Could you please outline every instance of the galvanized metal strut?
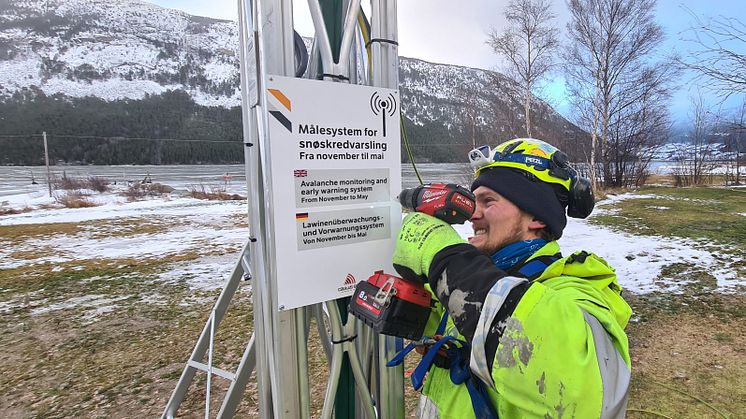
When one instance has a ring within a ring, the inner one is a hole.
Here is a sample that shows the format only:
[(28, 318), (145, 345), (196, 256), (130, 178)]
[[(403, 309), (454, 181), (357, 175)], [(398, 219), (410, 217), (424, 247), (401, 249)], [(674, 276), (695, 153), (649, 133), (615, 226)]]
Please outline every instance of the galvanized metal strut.
[[(279, 307), (277, 289), (277, 256), (272, 240), (275, 234), (271, 164), (271, 150), (269, 146), (267, 87), (269, 75), (297, 77), (292, 0), (238, 0), (239, 11), (242, 111), (249, 206), (249, 239), (239, 262), (215, 305), (163, 414), (164, 419), (174, 417), (197, 372), (207, 372), (205, 418), (209, 418), (212, 380), (214, 375), (231, 381), (217, 417), (232, 417), (241, 401), (250, 373), (256, 369), (259, 414), (261, 418), (310, 418), (310, 400), (308, 370), (309, 317), (314, 315), (330, 364), (330, 375), (321, 417), (404, 418), (403, 367), (387, 368), (384, 364), (403, 346), (400, 339), (376, 335), (366, 326), (351, 318), (343, 322), (346, 306), (333, 301), (312, 307), (284, 310)], [(328, 82), (352, 83), (392, 89), (398, 89), (396, 0), (370, 0), (370, 29), (363, 17), (360, 0), (308, 0), (310, 17), (314, 24), (315, 36), (305, 77), (321, 79)], [(235, 374), (212, 366), (215, 333), (244, 273), (251, 273), (254, 331)], [(340, 377), (351, 372), (356, 390), (354, 413), (344, 412), (338, 406)], [(323, 12), (333, 6), (346, 12), (339, 17), (342, 26), (341, 39), (331, 39), (326, 26), (335, 17)], [(344, 371), (344, 365), (349, 365), (350, 371)]]

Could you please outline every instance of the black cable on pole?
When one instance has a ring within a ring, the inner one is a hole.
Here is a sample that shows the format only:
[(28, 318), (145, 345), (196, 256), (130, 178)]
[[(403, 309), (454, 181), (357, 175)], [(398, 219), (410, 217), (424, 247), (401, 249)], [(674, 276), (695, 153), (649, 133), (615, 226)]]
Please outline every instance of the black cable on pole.
[(390, 45), (398, 46), (398, 42), (393, 40), (386, 39), (380, 38), (373, 38), (366, 42), (366, 48), (368, 48), (373, 42), (392, 44)]

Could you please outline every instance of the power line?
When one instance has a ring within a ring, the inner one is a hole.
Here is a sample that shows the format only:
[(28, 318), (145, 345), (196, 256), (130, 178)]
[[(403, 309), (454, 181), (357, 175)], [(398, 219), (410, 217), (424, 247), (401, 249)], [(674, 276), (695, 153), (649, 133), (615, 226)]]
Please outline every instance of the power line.
[[(177, 138), (159, 138), (137, 137), (109, 136), (93, 136), (71, 135), (56, 135), (48, 134), (48, 137), (52, 138), (71, 139), (94, 139), (112, 141), (164, 141), (187, 142), (216, 143), (221, 143), (242, 144), (241, 140), (225, 140), (203, 139)], [(0, 138), (42, 138), (42, 134), (0, 134)]]

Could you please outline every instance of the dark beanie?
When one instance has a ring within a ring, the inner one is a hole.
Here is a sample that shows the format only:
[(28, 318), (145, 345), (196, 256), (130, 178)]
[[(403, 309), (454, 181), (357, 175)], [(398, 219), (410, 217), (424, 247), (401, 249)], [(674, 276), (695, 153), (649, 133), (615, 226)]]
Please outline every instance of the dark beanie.
[(481, 185), (493, 190), (501, 195), (525, 212), (546, 224), (549, 231), (555, 238), (560, 238), (567, 222), (565, 211), (567, 203), (567, 193), (561, 185), (553, 185), (539, 180), (529, 174), (524, 175), (521, 170), (504, 167), (492, 167), (482, 171), (480, 176), (475, 179), (471, 186), (472, 192)]

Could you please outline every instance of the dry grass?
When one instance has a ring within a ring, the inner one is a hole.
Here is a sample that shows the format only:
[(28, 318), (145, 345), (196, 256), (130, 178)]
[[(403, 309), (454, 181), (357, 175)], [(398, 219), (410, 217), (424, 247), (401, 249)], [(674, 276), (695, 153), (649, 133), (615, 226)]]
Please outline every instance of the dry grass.
[[(647, 418), (651, 412), (675, 418), (689, 418), (720, 417), (720, 412), (732, 418), (741, 417), (746, 411), (746, 329), (743, 325), (746, 318), (746, 298), (742, 296), (724, 295), (711, 295), (695, 303), (683, 296), (662, 296), (675, 301), (669, 301), (673, 310), (662, 310), (653, 298), (639, 297), (632, 300), (633, 309), (641, 316), (641, 321), (631, 324), (628, 329), (633, 366), (633, 378), (629, 406), (631, 418)], [(722, 312), (718, 307), (728, 308)]]
[(167, 195), (174, 191), (174, 188), (170, 187), (170, 186), (158, 183), (134, 183), (127, 188), (122, 194), (124, 196), (131, 202), (140, 200), (149, 197), (157, 197)]
[(86, 182), (84, 178), (71, 177), (67, 176), (63, 171), (63, 175), (61, 177), (54, 175), (52, 176), (51, 181), (52, 185), (54, 189), (71, 190), (75, 190), (86, 189)]
[(246, 198), (236, 194), (228, 194), (222, 186), (206, 186), (201, 184), (199, 185), (191, 185), (188, 189), (191, 197), (198, 199), (213, 200), (219, 200), (223, 201), (228, 200), (242, 200)]
[(67, 208), (85, 208), (99, 206), (96, 203), (88, 199), (88, 197), (85, 193), (76, 190), (72, 190), (63, 195), (55, 197), (55, 201), (63, 206)]
[(21, 240), (26, 240), (34, 238), (52, 237), (58, 235), (70, 235), (77, 234), (81, 229), (81, 224), (77, 223), (53, 223), (51, 224), (32, 224), (10, 225), (0, 226), (0, 240), (6, 240), (12, 243)]
[[(31, 264), (0, 270), (0, 287), (10, 294), (3, 295), (8, 302), (13, 292), (30, 292), (42, 290), (51, 294), (50, 298), (57, 299), (56, 293), (60, 291), (74, 293), (86, 291), (87, 286), (78, 282), (88, 278), (128, 278), (132, 272), (146, 274), (163, 271), (165, 264), (193, 260), (199, 256), (194, 252), (175, 255), (165, 255), (157, 257), (144, 258), (90, 259), (51, 263), (49, 262)], [(26, 257), (31, 257), (33, 253), (26, 253)], [(43, 252), (36, 255), (43, 256)], [(116, 282), (109, 282), (113, 286)]]
[(230, 194), (222, 192), (211, 192), (193, 191), (189, 193), (191, 197), (196, 199), (211, 200), (218, 200), (222, 201), (233, 200), (242, 200), (246, 198), (236, 194)]
[(38, 206), (39, 209), (43, 209), (47, 210), (52, 209), (59, 209), (62, 207), (58, 204), (54, 203), (43, 203)]
[(121, 218), (98, 220), (81, 223), (81, 230), (89, 235), (93, 239), (101, 239), (113, 235), (124, 238), (144, 234), (156, 234), (164, 232), (184, 224), (184, 221), (179, 217), (126, 217)]
[[(688, 181), (682, 180), (681, 176), (669, 174), (649, 174), (645, 180), (645, 185), (651, 185), (675, 187), (686, 186), (690, 186)], [(732, 176), (718, 175), (707, 175), (704, 179), (703, 184), (697, 186), (726, 186), (732, 182)], [(618, 188), (609, 188), (598, 193), (597, 199), (603, 199), (607, 193), (608, 194), (622, 193), (627, 191), (626, 189)]]
[(1, 206), (0, 207), (0, 216), (8, 215), (12, 215), (24, 213), (32, 211), (32, 208), (31, 208), (27, 206), (19, 209)]
[(95, 176), (90, 176), (85, 178), (71, 177), (63, 173), (62, 177), (58, 177), (56, 176), (52, 178), (52, 184), (55, 189), (59, 189), (72, 191), (77, 190), (82, 190), (86, 189), (95, 191), (100, 193), (107, 192), (109, 189), (110, 181), (106, 178)]
[(239, 214), (231, 215), (229, 218), (230, 222), (234, 225), (238, 227), (248, 228), (249, 226), (249, 220), (247, 212), (246, 214)]
[(10, 252), (9, 256), (14, 259), (21, 260), (35, 261), (40, 258), (47, 258), (55, 256), (60, 253), (56, 249), (48, 248), (39, 249), (38, 247), (34, 249), (24, 250), (15, 250)]
[(646, 180), (646, 184), (651, 185), (674, 186), (675, 181), (672, 175), (650, 174)]
[(87, 188), (97, 192), (102, 193), (106, 192), (110, 190), (109, 186), (111, 182), (103, 177), (91, 176), (87, 178)]
[(160, 217), (156, 218), (133, 217), (97, 220), (76, 223), (27, 224), (19, 225), (10, 225), (0, 226), (0, 244), (4, 239), (12, 244), (28, 240), (63, 235), (74, 235), (82, 233), (88, 234), (91, 239), (99, 239), (112, 236), (125, 237), (141, 234), (157, 234), (184, 224), (183, 220), (177, 217)]

